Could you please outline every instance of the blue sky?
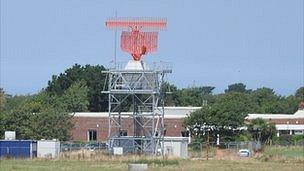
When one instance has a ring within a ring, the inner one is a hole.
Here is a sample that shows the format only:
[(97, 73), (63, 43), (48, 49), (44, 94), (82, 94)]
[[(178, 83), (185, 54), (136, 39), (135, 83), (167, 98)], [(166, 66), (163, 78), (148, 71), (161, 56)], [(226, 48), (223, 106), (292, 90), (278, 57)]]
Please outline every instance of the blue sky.
[[(159, 33), (159, 48), (157, 52), (145, 56), (146, 61), (172, 61), (173, 72), (167, 79), (181, 88), (183, 87), (209, 85), (216, 87), (215, 93), (223, 92), (227, 85), (238, 82), (244, 82), (248, 88), (255, 89), (263, 86), (273, 88), (278, 94), (285, 95), (293, 94), (295, 90), (304, 84), (303, 16), (304, 0), (267, 0), (211, 0), (207, 1), (165, 0), (152, 1), (134, 0), (109, 1), (95, 0), (51, 0), (47, 1), (35, 0), (1, 0), (1, 52), (0, 87), (10, 94), (19, 94), (34, 93), (47, 86), (47, 81), (55, 74), (59, 74), (76, 63), (93, 65), (100, 64), (107, 66), (113, 58), (114, 40), (114, 32), (105, 28), (105, 22), (107, 18), (115, 15), (115, 10), (119, 16), (167, 17), (168, 29)], [(117, 59), (123, 61), (131, 59), (129, 55), (118, 50)]]

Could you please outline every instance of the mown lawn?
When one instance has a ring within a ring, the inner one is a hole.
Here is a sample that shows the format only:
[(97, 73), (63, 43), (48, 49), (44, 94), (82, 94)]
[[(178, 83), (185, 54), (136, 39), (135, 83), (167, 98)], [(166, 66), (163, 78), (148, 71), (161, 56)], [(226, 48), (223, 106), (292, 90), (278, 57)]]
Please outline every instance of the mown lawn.
[[(207, 161), (205, 160), (201, 161), (197, 160), (175, 160), (172, 162), (165, 162), (161, 163), (157, 162), (149, 162), (149, 170), (230, 170), (269, 170), (304, 171), (304, 162), (263, 162), (251, 159), (249, 160), (230, 161), (226, 160), (211, 160)], [(86, 170), (90, 171), (103, 170), (127, 170), (128, 166), (128, 162), (102, 161), (79, 161), (73, 160), (69, 161), (67, 160), (63, 161), (41, 160), (0, 160), (0, 170), (3, 171), (15, 171), (13, 170), (20, 171), (59, 171), (63, 170), (72, 171), (81, 171)]]

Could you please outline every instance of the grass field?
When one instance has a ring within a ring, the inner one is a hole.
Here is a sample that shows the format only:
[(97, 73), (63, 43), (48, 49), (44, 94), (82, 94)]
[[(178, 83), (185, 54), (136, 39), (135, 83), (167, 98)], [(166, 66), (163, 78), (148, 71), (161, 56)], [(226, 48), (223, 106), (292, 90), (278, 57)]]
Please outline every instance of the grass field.
[[(86, 152), (82, 151), (65, 154), (64, 152), (60, 158), (55, 160), (37, 159), (30, 160), (28, 159), (6, 159), (0, 160), (0, 171), (58, 171), (62, 170), (71, 171), (79, 171), (86, 170), (90, 171), (103, 170), (127, 170), (129, 163), (147, 163), (149, 166), (149, 170), (217, 170), (253, 170), (261, 170), (304, 171), (304, 147), (297, 146), (291, 147), (273, 147), (275, 146), (265, 148), (264, 152), (251, 158), (241, 158), (237, 157), (227, 158), (221, 158), (215, 157), (207, 161), (207, 160), (200, 158), (194, 158), (185, 160), (177, 159), (168, 159), (154, 158), (134, 155), (126, 156), (109, 156), (102, 153), (98, 153), (87, 151)], [(223, 153), (225, 156), (230, 154)]]
[[(149, 170), (269, 170), (304, 171), (304, 162), (264, 162), (253, 160), (242, 160), (238, 161), (218, 160), (201, 161), (187, 160), (175, 160), (177, 161), (167, 164), (162, 164), (150, 162), (149, 166)], [(102, 161), (66, 161), (34, 160), (1, 160), (0, 171), (15, 171), (58, 171), (64, 170), (71, 171), (79, 171), (86, 170), (90, 171), (103, 170), (127, 170), (128, 166), (128, 162)]]
[(289, 147), (268, 147), (264, 149), (264, 155), (270, 156), (273, 157), (279, 157), (286, 160), (299, 159), (304, 159), (304, 147), (302, 146), (293, 146)]

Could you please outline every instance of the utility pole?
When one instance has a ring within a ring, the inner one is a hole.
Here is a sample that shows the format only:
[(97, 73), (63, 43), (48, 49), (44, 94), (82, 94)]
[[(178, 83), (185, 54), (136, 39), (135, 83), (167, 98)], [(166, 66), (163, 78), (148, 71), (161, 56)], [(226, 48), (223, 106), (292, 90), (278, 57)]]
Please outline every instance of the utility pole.
[[(115, 28), (115, 33), (114, 48), (114, 66), (116, 69), (117, 65), (117, 58), (116, 60), (117, 56), (117, 28)], [(115, 12), (115, 17), (117, 20), (117, 9)]]

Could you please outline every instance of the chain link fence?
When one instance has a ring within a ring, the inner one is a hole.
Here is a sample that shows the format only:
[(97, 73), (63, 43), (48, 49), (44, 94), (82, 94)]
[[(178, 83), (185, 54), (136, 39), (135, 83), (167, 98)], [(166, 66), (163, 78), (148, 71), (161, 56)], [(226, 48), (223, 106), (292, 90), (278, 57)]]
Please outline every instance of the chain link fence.
[(108, 152), (107, 150), (108, 146), (106, 142), (61, 142), (60, 147), (60, 158), (63, 159), (88, 159), (98, 159), (103, 158), (107, 156)]
[(102, 151), (106, 150), (108, 146), (106, 142), (74, 142), (61, 142), (60, 147), (60, 152), (65, 152), (81, 150), (98, 151)]
[[(299, 157), (304, 157), (304, 151), (302, 150), (303, 154), (302, 156), (292, 151), (295, 149), (304, 149), (304, 138), (296, 141), (286, 141), (288, 140), (280, 141), (274, 141), (270, 143), (262, 143), (258, 141), (238, 141), (222, 142), (218, 144), (214, 143), (201, 142), (197, 141), (192, 142), (189, 146), (189, 158), (197, 158), (208, 159), (212, 158), (221, 159), (237, 159), (241, 157), (243, 152), (248, 152), (248, 157), (252, 157), (256, 154), (260, 154), (265, 152), (269, 153), (279, 154), (285, 152), (281, 150), (286, 150), (286, 156), (290, 155), (290, 156), (294, 155)], [(287, 154), (291, 152), (293, 154)]]

